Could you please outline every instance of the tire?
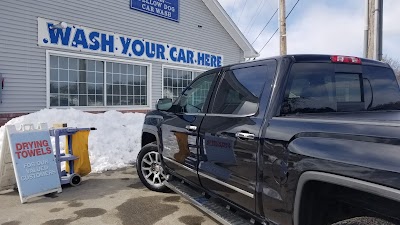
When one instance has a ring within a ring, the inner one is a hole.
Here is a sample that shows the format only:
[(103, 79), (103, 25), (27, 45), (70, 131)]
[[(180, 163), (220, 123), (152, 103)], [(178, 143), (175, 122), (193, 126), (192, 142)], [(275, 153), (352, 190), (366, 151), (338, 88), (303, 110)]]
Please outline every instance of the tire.
[(161, 157), (158, 151), (158, 146), (154, 143), (149, 143), (143, 147), (139, 153), (137, 158), (136, 165), (137, 173), (142, 183), (149, 189), (153, 191), (160, 192), (167, 192), (171, 191), (163, 184), (163, 181), (168, 180), (169, 176), (164, 171), (161, 165)]
[(357, 218), (353, 218), (345, 220), (332, 224), (333, 225), (399, 225), (388, 221), (373, 217), (355, 217)]
[(77, 174), (72, 174), (70, 178), (70, 185), (74, 187), (75, 187), (81, 184), (82, 180), (81, 176)]

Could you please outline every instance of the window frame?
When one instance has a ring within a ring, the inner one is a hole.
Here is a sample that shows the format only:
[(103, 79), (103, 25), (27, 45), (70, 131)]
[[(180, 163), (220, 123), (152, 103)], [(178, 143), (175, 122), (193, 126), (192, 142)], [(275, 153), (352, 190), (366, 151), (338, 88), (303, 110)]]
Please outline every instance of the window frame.
[[(192, 83), (195, 79), (193, 76), (194, 75), (193, 72), (200, 72), (201, 75), (203, 73), (209, 70), (205, 69), (202, 69), (190, 67), (182, 67), (178, 66), (170, 65), (163, 64), (162, 66), (161, 89), (161, 98), (165, 97), (164, 96), (164, 78), (165, 74), (164, 73), (165, 69), (169, 69), (182, 70), (192, 72), (192, 79), (191, 81)], [(178, 94), (181, 95), (181, 93)]]
[[(254, 67), (262, 66), (266, 66), (267, 70), (266, 74), (269, 75), (269, 70), (268, 70), (270, 66), (267, 64), (260, 64), (262, 65), (248, 66), (247, 67), (229, 68), (223, 69), (219, 78), (216, 84), (215, 91), (215, 92), (210, 100), (210, 105), (208, 111), (208, 115), (213, 116), (226, 117), (237, 118), (256, 117), (260, 115), (260, 109), (262, 101), (266, 87), (266, 83), (263, 84), (261, 92), (259, 97), (257, 98), (259, 99), (258, 108), (256, 112), (247, 114), (230, 114), (212, 113), (212, 110), (215, 103), (215, 100), (223, 81), (228, 71), (232, 71), (242, 69), (246, 69)], [(275, 76), (272, 83), (274, 84), (275, 82)]]
[[(122, 59), (91, 55), (58, 51), (50, 50), (46, 50), (46, 108), (66, 109), (73, 108), (88, 111), (103, 111), (108, 109), (117, 110), (150, 110), (152, 103), (152, 63), (145, 62), (132, 60), (126, 60)], [(50, 56), (68, 57), (72, 58), (92, 60), (103, 61), (104, 63), (104, 82), (103, 86), (104, 90), (103, 96), (104, 106), (63, 106), (51, 107), (50, 104)], [(106, 66), (107, 62), (118, 63), (133, 65), (146, 66), (147, 68), (147, 105), (123, 105), (117, 106), (107, 105), (107, 99), (106, 84), (107, 86), (106, 77)]]

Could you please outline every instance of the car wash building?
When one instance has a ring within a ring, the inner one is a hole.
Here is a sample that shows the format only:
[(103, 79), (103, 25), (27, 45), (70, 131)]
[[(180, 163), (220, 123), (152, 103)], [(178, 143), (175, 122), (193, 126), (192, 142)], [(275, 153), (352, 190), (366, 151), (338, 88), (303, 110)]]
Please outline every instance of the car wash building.
[(0, 5), (0, 73), (2, 84), (0, 95), (0, 125), (12, 118), (46, 108), (75, 108), (90, 112), (100, 112), (109, 110), (130, 111), (145, 111), (153, 109), (157, 100), (163, 97), (175, 98), (191, 80), (204, 71), (209, 69), (243, 61), (247, 58), (255, 58), (258, 54), (226, 13), (217, 0), (115, 0), (111, 1), (93, 0), (43, 0), (39, 1), (23, 0), (1, 0)]

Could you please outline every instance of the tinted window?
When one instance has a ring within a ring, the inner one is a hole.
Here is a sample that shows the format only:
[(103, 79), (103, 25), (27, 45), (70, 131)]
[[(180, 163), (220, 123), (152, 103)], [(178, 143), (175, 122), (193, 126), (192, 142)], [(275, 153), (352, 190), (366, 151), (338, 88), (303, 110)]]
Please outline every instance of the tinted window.
[[(339, 102), (362, 102), (362, 95), (361, 91), (362, 89), (361, 87), (362, 83), (359, 74), (346, 74), (342, 73), (344, 74), (335, 74), (336, 92), (336, 100)], [(327, 83), (327, 85), (332, 85), (331, 81), (330, 83)]]
[(399, 87), (393, 72), (389, 68), (370, 66), (362, 66), (362, 73), (334, 73), (334, 64), (325, 63), (297, 63), (292, 67), (285, 95), (285, 99), (282, 108), (282, 114), (305, 113), (332, 112), (366, 111), (381, 110), (395, 110), (400, 109), (400, 96)]
[(216, 93), (213, 106), (211, 112), (215, 114), (224, 114), (247, 115), (256, 113), (258, 109), (259, 99), (265, 83), (267, 79), (267, 66), (258, 66), (228, 71), (226, 71)]
[(174, 108), (179, 107), (178, 111), (182, 112), (191, 113), (195, 113), (204, 112), (204, 105), (206, 101), (208, 93), (217, 74), (209, 74), (202, 77), (195, 81), (184, 91), (175, 104)]

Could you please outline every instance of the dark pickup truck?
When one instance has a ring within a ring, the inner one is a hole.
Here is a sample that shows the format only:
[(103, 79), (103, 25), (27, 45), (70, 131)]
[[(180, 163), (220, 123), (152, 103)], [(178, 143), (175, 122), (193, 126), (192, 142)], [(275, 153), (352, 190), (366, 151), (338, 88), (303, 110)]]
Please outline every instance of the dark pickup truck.
[(142, 149), (138, 156), (137, 167), (139, 177), (149, 189), (157, 191), (175, 191), (223, 224), (247, 224), (318, 225), (333, 224), (361, 225), (400, 224), (400, 110), (400, 89), (393, 70), (385, 63), (355, 57), (316, 55), (290, 55), (242, 63), (211, 70), (200, 75), (187, 87), (177, 99), (159, 99), (156, 110), (148, 113), (145, 119), (142, 136)]

